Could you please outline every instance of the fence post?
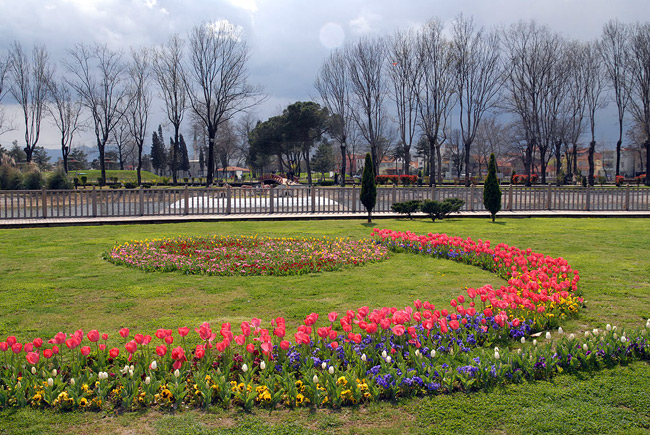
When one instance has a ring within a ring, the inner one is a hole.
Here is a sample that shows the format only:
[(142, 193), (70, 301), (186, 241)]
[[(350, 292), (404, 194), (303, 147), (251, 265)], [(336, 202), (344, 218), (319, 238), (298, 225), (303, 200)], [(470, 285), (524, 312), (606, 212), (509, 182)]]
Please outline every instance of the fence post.
[(629, 182), (626, 186), (624, 202), (624, 209), (625, 211), (629, 211), (630, 199), (630, 187)]
[(586, 197), (585, 210), (588, 211), (590, 210), (590, 186), (587, 182), (586, 191)]
[(93, 189), (91, 193), (92, 211), (92, 215), (93, 217), (97, 217), (97, 202), (95, 186), (93, 186)]
[(357, 185), (353, 184), (352, 189), (352, 211), (353, 213), (356, 212), (356, 206), (357, 202), (356, 199), (356, 186)]
[(547, 195), (546, 208), (547, 210), (551, 210), (552, 198), (552, 184), (548, 182)]
[(392, 197), (392, 204), (395, 204), (397, 202), (396, 199), (396, 184), (393, 184)]
[(508, 195), (508, 211), (512, 211), (513, 209), (513, 183), (510, 183)]
[(313, 186), (310, 186), (311, 207), (311, 212), (312, 214), (315, 213), (315, 197), (316, 199), (315, 191), (316, 187), (312, 185)]
[(44, 187), (42, 190), (42, 210), (43, 218), (47, 218), (47, 195), (46, 190)]
[(226, 214), (231, 214), (231, 187), (229, 184), (226, 189), (226, 197), (227, 201), (226, 208)]
[(189, 213), (189, 196), (188, 187), (189, 186), (185, 185), (183, 194), (184, 196), (184, 215), (188, 215)]
[(431, 200), (436, 200), (436, 188), (435, 184), (432, 184), (431, 189)]
[(269, 188), (269, 200), (270, 206), (269, 213), (272, 214), (274, 213), (274, 190), (273, 188)]
[(471, 184), (470, 189), (470, 211), (474, 211), (474, 193), (475, 185), (473, 184)]
[(139, 190), (139, 214), (140, 216), (144, 216), (144, 191), (142, 185)]

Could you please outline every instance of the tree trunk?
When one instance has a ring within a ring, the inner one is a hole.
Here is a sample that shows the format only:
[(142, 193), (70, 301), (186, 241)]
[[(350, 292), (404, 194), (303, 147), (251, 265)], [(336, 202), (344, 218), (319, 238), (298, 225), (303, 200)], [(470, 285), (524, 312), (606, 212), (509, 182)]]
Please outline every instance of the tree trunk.
[(526, 173), (526, 186), (530, 186), (531, 184), (531, 173), (532, 155), (532, 151), (534, 146), (534, 142), (529, 142), (525, 151), (524, 162)]
[(106, 185), (106, 175), (104, 145), (100, 139), (98, 139), (97, 144), (98, 144), (99, 156), (101, 172), (102, 183)]
[(435, 151), (436, 147), (436, 141), (435, 137), (427, 136), (429, 144), (429, 187), (431, 187), (435, 184), (436, 176)]
[(138, 155), (137, 176), (137, 183), (139, 187), (141, 184), (141, 176), (142, 160), (142, 156), (143, 144), (141, 141), (138, 145)]
[(437, 163), (438, 173), (438, 180), (439, 184), (442, 184), (443, 180), (442, 169), (442, 163), (441, 148), (441, 144), (436, 144)]
[(622, 141), (620, 137), (616, 145), (616, 174), (614, 175), (619, 176), (620, 174), (620, 163), (621, 151)]
[(62, 156), (64, 172), (67, 174), (68, 172), (68, 159), (69, 149), (70, 148), (66, 147), (64, 139), (62, 137), (61, 141), (62, 151)]
[(558, 140), (555, 144), (556, 176), (556, 181), (558, 186), (564, 183), (564, 179), (560, 180), (560, 174), (562, 169), (561, 156), (561, 146), (562, 142)]
[(540, 146), (540, 165), (541, 179), (541, 183), (546, 186), (546, 170), (547, 166), (546, 157), (546, 151), (547, 146), (542, 148)]
[(340, 146), (342, 162), (341, 165), (341, 186), (343, 187), (345, 186), (346, 164), (346, 146), (345, 141), (342, 141)]
[(594, 155), (596, 142), (592, 140), (589, 145), (588, 154), (588, 161), (589, 167), (588, 182), (590, 186), (594, 186)]
[(469, 171), (470, 165), (469, 167), (470, 157), (470, 144), (465, 143), (464, 145), (465, 149), (465, 156), (464, 160), (465, 164), (465, 186), (468, 187), (470, 186), (470, 175)]
[(209, 187), (212, 185), (214, 176), (214, 145), (215, 141), (216, 131), (209, 131), (208, 159), (207, 166), (207, 171), (206, 186)]
[(650, 186), (650, 138), (649, 138), (645, 141), (644, 145), (646, 149), (646, 171), (645, 184), (646, 186)]

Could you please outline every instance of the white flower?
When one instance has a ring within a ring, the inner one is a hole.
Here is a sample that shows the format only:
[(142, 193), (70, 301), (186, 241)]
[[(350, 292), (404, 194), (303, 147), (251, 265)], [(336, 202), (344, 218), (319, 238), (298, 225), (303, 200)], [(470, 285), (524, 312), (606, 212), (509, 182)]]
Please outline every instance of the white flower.
[(128, 373), (129, 369), (130, 369), (128, 365), (125, 365), (123, 369), (121, 369), (121, 373), (124, 374)]
[(415, 354), (418, 358), (419, 357), (421, 356), (420, 350), (419, 352), (419, 349), (416, 349)]
[(260, 368), (261, 370), (265, 370), (266, 369), (266, 365), (265, 361), (261, 361), (260, 364)]
[(625, 336), (622, 336), (620, 340), (622, 344), (623, 343), (626, 343), (627, 340)]
[(495, 351), (494, 353), (494, 357), (497, 361), (498, 360), (500, 359), (500, 355), (498, 351)]
[(129, 373), (128, 371), (130, 377), (133, 377), (134, 373), (134, 370), (129, 369)]
[(134, 371), (135, 369), (134, 365), (130, 365), (129, 370)]
[(154, 360), (153, 360), (150, 365), (150, 367), (152, 370), (156, 370), (157, 368), (157, 362)]
[(32, 365), (31, 372), (34, 376), (36, 373), (36, 368), (33, 366)]
[(613, 336), (613, 337), (616, 341), (618, 338), (618, 334), (614, 333)]
[(151, 379), (148, 375), (145, 379), (145, 381), (144, 381), (146, 385), (149, 385), (151, 381)]
[(436, 356), (436, 352), (435, 349), (432, 349), (430, 353), (431, 358), (434, 358)]
[(385, 349), (383, 352), (382, 350), (382, 355), (381, 353), (382, 358), (386, 359), (387, 355), (387, 353)]
[(57, 371), (56, 369), (53, 369), (51, 373), (52, 373), (52, 377), (56, 377), (58, 372)]
[(523, 344), (525, 344), (526, 341), (525, 337), (522, 336), (520, 342)]
[(549, 340), (551, 339), (551, 335), (550, 331), (547, 331), (545, 337), (548, 341)]
[(589, 350), (588, 346), (585, 342), (583, 345), (583, 349), (585, 352)]
[(74, 386), (75, 384), (75, 379), (73, 378), (71, 378), (69, 382), (70, 382), (70, 385)]
[(537, 341), (535, 338), (533, 341), (533, 345), (536, 346), (537, 346)]
[(496, 346), (494, 348), (495, 353), (496, 351), (497, 353), (500, 349)]
[(606, 330), (609, 331), (613, 330), (612, 329), (612, 328), (611, 324), (607, 324), (606, 326)]
[(390, 364), (392, 361), (392, 360), (391, 356), (387, 356), (386, 361), (386, 362)]
[(326, 362), (322, 362), (321, 366), (324, 371), (327, 367), (327, 363)]
[(584, 335), (586, 339), (587, 338), (590, 336), (590, 331), (585, 331)]
[(319, 381), (319, 379), (317, 375), (314, 375), (312, 380), (314, 384), (317, 384)]
[(617, 330), (617, 326), (615, 325), (613, 325), (612, 328), (613, 331), (616, 331)]
[(177, 368), (173, 373), (176, 378), (180, 377), (180, 372)]
[(241, 368), (242, 372), (246, 373), (248, 371), (248, 367), (246, 363), (244, 363)]
[(564, 332), (562, 327), (560, 326), (558, 329), (558, 334), (563, 334)]
[(520, 347), (518, 350), (518, 354), (521, 355), (522, 351), (522, 350)]
[(361, 359), (363, 362), (367, 362), (367, 357), (365, 353), (363, 353), (361, 357)]
[(571, 333), (569, 336), (570, 341), (571, 340), (574, 340), (575, 338), (575, 334)]
[(333, 375), (335, 370), (333, 366), (329, 366), (329, 367), (328, 371), (330, 375)]
[(597, 329), (593, 329), (592, 333), (593, 333), (594, 336), (597, 336), (599, 334), (599, 330)]
[(20, 389), (22, 386), (20, 381), (18, 381), (15, 388), (18, 389)]
[(48, 378), (47, 382), (49, 387), (52, 387), (53, 385), (53, 380), (50, 376), (50, 378)]

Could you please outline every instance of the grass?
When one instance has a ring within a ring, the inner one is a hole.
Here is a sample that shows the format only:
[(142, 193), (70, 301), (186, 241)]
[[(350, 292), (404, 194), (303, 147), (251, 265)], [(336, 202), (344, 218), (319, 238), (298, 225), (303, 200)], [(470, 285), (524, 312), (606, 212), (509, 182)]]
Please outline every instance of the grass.
[[(115, 266), (101, 259), (101, 253), (126, 240), (180, 235), (229, 234), (256, 234), (272, 236), (368, 236), (372, 227), (358, 221), (234, 222), (0, 230), (0, 338), (12, 333), (23, 339), (38, 335), (50, 338), (55, 332), (94, 328), (114, 334), (123, 325), (139, 332), (153, 333), (158, 327), (196, 326), (204, 321), (237, 323), (257, 315), (265, 321), (282, 314), (294, 326), (308, 314), (387, 305), (404, 306), (417, 297), (443, 307), (466, 286), (501, 283), (498, 277), (469, 266), (407, 254), (394, 255), (384, 262), (338, 272), (292, 277), (223, 277), (189, 276), (173, 273), (151, 273)], [(236, 410), (126, 413), (118, 416), (76, 412), (67, 414), (30, 410), (0, 412), (0, 433), (100, 433), (123, 432), (150, 433), (356, 433), (581, 433), (646, 433), (650, 428), (650, 365), (643, 362), (582, 376), (560, 376), (548, 382), (509, 386), (495, 391), (432, 397), (332, 411), (286, 410), (274, 412), (257, 411), (249, 415)], [(580, 286), (588, 308), (564, 326), (569, 333), (612, 323), (636, 327), (650, 315), (650, 257), (645, 253), (650, 239), (647, 219), (512, 219), (490, 224), (487, 220), (453, 219), (440, 222), (399, 220), (379, 220), (374, 226), (425, 233), (436, 232), (487, 239), (566, 258), (581, 274)]]

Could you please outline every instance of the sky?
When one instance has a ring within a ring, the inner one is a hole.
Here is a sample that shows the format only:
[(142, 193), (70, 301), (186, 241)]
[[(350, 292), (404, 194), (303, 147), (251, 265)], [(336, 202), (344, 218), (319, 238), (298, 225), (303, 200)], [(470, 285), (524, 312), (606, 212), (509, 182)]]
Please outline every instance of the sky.
[[(314, 99), (316, 95), (313, 83), (320, 65), (331, 50), (365, 35), (388, 35), (395, 31), (419, 27), (434, 16), (448, 24), (460, 14), (473, 17), (477, 24), (486, 27), (507, 26), (521, 20), (533, 19), (570, 38), (589, 40), (598, 38), (605, 23), (613, 18), (623, 22), (650, 21), (650, 11), (645, 0), (404, 0), (330, 0), (317, 2), (310, 0), (0, 0), (0, 56), (6, 54), (9, 45), (15, 40), (28, 49), (34, 44), (46, 44), (52, 59), (59, 61), (77, 43), (107, 43), (110, 48), (128, 51), (130, 47), (163, 45), (173, 33), (185, 37), (191, 28), (202, 23), (226, 20), (241, 29), (251, 53), (249, 67), (251, 83), (262, 87), (268, 98), (257, 110), (257, 118), (264, 119), (276, 114), (293, 102)], [(0, 135), (0, 143), (7, 147), (15, 139), (24, 142), (20, 114), (8, 95), (2, 103), (17, 129)], [(39, 145), (58, 149), (58, 131), (46, 119)], [(614, 116), (605, 116), (598, 128), (597, 137), (607, 142), (615, 141)], [(152, 114), (152, 131), (163, 118), (162, 108)], [(77, 142), (94, 143), (89, 133), (78, 135)]]

